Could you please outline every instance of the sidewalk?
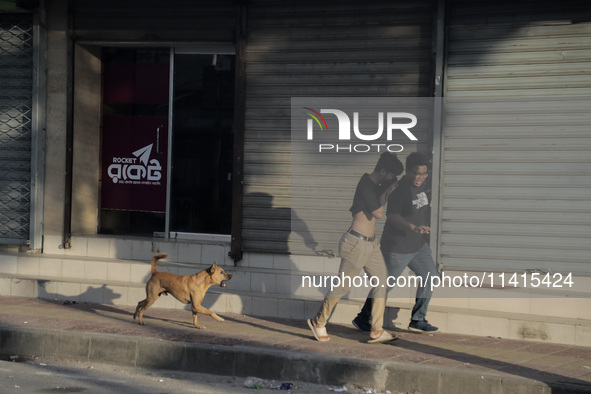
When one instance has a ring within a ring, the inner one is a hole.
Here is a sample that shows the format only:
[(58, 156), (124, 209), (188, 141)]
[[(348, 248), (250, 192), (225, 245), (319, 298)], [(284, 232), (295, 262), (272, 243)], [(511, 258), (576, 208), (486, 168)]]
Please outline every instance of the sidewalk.
[(321, 343), (315, 341), (305, 321), (293, 321), (224, 314), (225, 322), (218, 322), (207, 316), (199, 316), (200, 323), (206, 326), (205, 330), (194, 329), (190, 311), (167, 310), (153, 307), (144, 314), (145, 326), (140, 326), (132, 319), (133, 308), (109, 305), (77, 304), (13, 297), (0, 297), (0, 357), (7, 360), (10, 356), (35, 357), (36, 362), (58, 358), (76, 359), (141, 367), (185, 370), (239, 376), (252, 376), (279, 381), (297, 380), (332, 385), (349, 383), (375, 389), (379, 392), (395, 391), (435, 393), (591, 393), (591, 348), (440, 333), (430, 334), (416, 334), (401, 330), (396, 333), (399, 339), (388, 344), (370, 345), (365, 343), (369, 335), (356, 331), (352, 325), (328, 325), (331, 342)]

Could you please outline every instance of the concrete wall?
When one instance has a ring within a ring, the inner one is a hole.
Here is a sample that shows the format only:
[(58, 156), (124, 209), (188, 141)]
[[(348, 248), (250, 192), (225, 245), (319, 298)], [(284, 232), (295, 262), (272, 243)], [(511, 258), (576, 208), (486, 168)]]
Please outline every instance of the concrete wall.
[(72, 220), (72, 234), (96, 234), (98, 224), (100, 158), (99, 154), (100, 144), (101, 106), (101, 69), (100, 48), (89, 46), (76, 45), (74, 49), (75, 62), (74, 71), (74, 99), (73, 108), (74, 112), (73, 171)]
[(44, 211), (43, 217), (44, 229), (44, 235), (56, 235), (60, 236), (63, 234), (66, 162), (66, 137), (68, 110), (67, 112), (68, 100), (67, 90), (68, 72), (68, 35), (67, 0), (54, 0), (46, 3), (48, 35), (47, 33), (47, 99), (46, 134), (46, 150), (45, 163), (46, 173)]
[[(66, 197), (66, 160), (68, 116), (68, 105), (73, 105), (73, 134), (74, 138), (72, 179), (73, 185), (71, 230), (73, 234), (96, 234), (98, 219), (99, 156), (101, 103), (99, 90), (101, 75), (100, 50), (96, 47), (89, 47), (77, 45), (71, 54), (68, 32), (67, 1), (58, 0), (47, 3), (47, 23), (48, 27), (47, 48), (47, 95), (46, 152), (45, 162), (46, 172), (45, 208), (43, 218), (45, 240), (59, 240), (64, 232), (64, 201)], [(74, 96), (71, 104), (68, 99), (68, 73), (74, 63)], [(52, 248), (59, 245), (43, 245)]]

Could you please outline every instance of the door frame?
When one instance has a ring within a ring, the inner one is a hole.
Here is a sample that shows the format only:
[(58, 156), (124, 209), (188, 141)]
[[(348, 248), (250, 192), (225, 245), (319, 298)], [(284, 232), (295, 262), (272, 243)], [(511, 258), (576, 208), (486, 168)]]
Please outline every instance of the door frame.
[[(175, 54), (229, 54), (235, 56), (235, 71), (234, 140), (234, 146), (232, 178), (232, 202), (231, 235), (217, 235), (207, 234), (170, 232), (170, 222), (162, 233), (154, 233), (153, 236), (157, 238), (174, 239), (182, 239), (199, 242), (211, 242), (223, 244), (230, 244), (231, 250), (229, 255), (236, 262), (240, 261), (243, 255), (242, 244), (242, 206), (245, 120), (245, 50), (246, 44), (245, 37), (239, 34), (236, 42), (210, 42), (206, 43), (192, 42), (181, 43), (165, 42), (119, 42), (95, 40), (77, 40), (74, 45), (89, 49), (96, 48), (97, 59), (100, 63), (100, 49), (104, 47), (139, 48), (171, 48), (171, 57)], [(98, 230), (99, 222), (99, 217), (94, 217), (95, 226), (91, 224), (80, 230), (84, 233), (89, 230), (93, 233)], [(78, 215), (91, 200), (86, 202), (80, 202), (81, 206), (74, 210)], [(170, 191), (167, 191), (167, 211), (170, 203)], [(94, 69), (88, 69), (82, 68), (82, 72), (92, 73)], [(169, 127), (173, 120), (173, 116), (169, 116)], [(100, 97), (100, 89), (98, 89), (96, 99)], [(169, 164), (167, 171), (167, 177), (171, 168)], [(97, 185), (100, 185), (100, 180), (97, 175)], [(90, 165), (85, 162), (78, 165)], [(101, 203), (95, 199), (94, 204)], [(96, 80), (100, 75), (93, 76)], [(83, 111), (79, 114), (89, 114)], [(99, 132), (98, 124), (95, 130)], [(87, 57), (92, 58), (91, 52)], [(172, 134), (168, 133), (170, 139)]]
[[(171, 223), (171, 197), (172, 163), (174, 111), (174, 87), (175, 55), (199, 54), (216, 55), (236, 55), (236, 51), (234, 45), (222, 44), (206, 44), (204, 45), (183, 45), (170, 47), (169, 93), (168, 134), (168, 150), (166, 200), (165, 227), (164, 232), (162, 236), (167, 239), (178, 239), (200, 241), (210, 241), (228, 243), (232, 242), (233, 237), (232, 234), (226, 234), (193, 233), (183, 232), (171, 231), (170, 227)], [(236, 196), (233, 191), (232, 202), (233, 207)], [(232, 215), (232, 227), (231, 232), (234, 233), (234, 221)], [(236, 135), (234, 135), (234, 146), (236, 146)], [(236, 152), (233, 159), (236, 160)], [(234, 214), (234, 208), (231, 213)]]

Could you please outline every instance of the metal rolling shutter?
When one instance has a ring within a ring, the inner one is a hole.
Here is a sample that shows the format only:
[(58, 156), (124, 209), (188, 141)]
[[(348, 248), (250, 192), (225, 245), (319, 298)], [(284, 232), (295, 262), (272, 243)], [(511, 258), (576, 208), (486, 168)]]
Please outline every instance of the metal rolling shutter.
[(31, 150), (33, 114), (33, 16), (29, 14), (1, 14), (0, 27), (0, 243), (23, 244), (29, 240), (31, 197)]
[[(373, 1), (346, 2), (326, 1), (283, 2), (254, 0), (248, 5), (248, 43), (246, 49), (246, 125), (244, 171), (244, 206), (243, 233), (245, 250), (305, 254), (326, 250), (336, 250), (340, 236), (351, 222), (349, 210), (357, 182), (363, 173), (372, 171), (378, 156), (370, 155), (361, 163), (339, 158), (325, 165), (310, 166), (311, 171), (304, 181), (318, 194), (311, 196), (309, 206), (292, 209), (291, 192), (290, 97), (431, 97), (433, 3), (425, 0), (409, 2)], [(430, 136), (423, 135), (421, 149), (430, 150)], [(315, 247), (306, 244), (306, 232), (314, 237)]]
[(443, 135), (439, 249), (440, 261), (446, 268), (492, 270), (536, 270), (591, 274), (591, 199), (591, 135), (589, 131), (591, 74), (591, 4), (583, 1), (489, 1), (483, 2), (451, 1), (449, 5), (445, 90), (446, 102)]
[(143, 42), (158, 43), (163, 46), (169, 45), (173, 42), (178, 44), (183, 42), (234, 42), (235, 34), (236, 6), (233, 0), (211, 1), (176, 0), (167, 1), (152, 0), (74, 0), (72, 5), (75, 40), (82, 42)]

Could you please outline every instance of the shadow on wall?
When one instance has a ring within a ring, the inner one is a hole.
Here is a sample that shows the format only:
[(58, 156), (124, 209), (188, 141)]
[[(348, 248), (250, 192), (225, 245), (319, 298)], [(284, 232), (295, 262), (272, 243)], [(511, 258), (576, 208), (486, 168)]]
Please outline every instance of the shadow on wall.
[[(58, 291), (58, 284), (55, 282), (43, 280), (38, 280), (38, 286), (37, 297), (42, 299), (64, 301), (64, 303), (71, 302), (80, 302), (97, 303), (111, 305), (115, 304), (114, 300), (120, 299), (122, 295), (115, 292), (105, 284), (95, 287), (89, 287), (86, 291), (79, 294), (73, 294), (76, 292), (69, 292), (69, 294), (60, 294)], [(51, 288), (55, 285), (55, 291)]]
[(268, 193), (256, 192), (245, 195), (243, 200), (244, 206), (244, 221), (243, 228), (244, 248), (250, 251), (260, 251), (280, 253), (290, 253), (289, 239), (292, 232), (301, 237), (306, 247), (315, 252), (318, 245), (314, 238), (311, 234), (306, 223), (299, 217), (295, 211), (288, 207), (274, 207), (275, 203), (282, 205), (289, 205), (288, 197), (285, 201), (274, 202), (274, 197)]

